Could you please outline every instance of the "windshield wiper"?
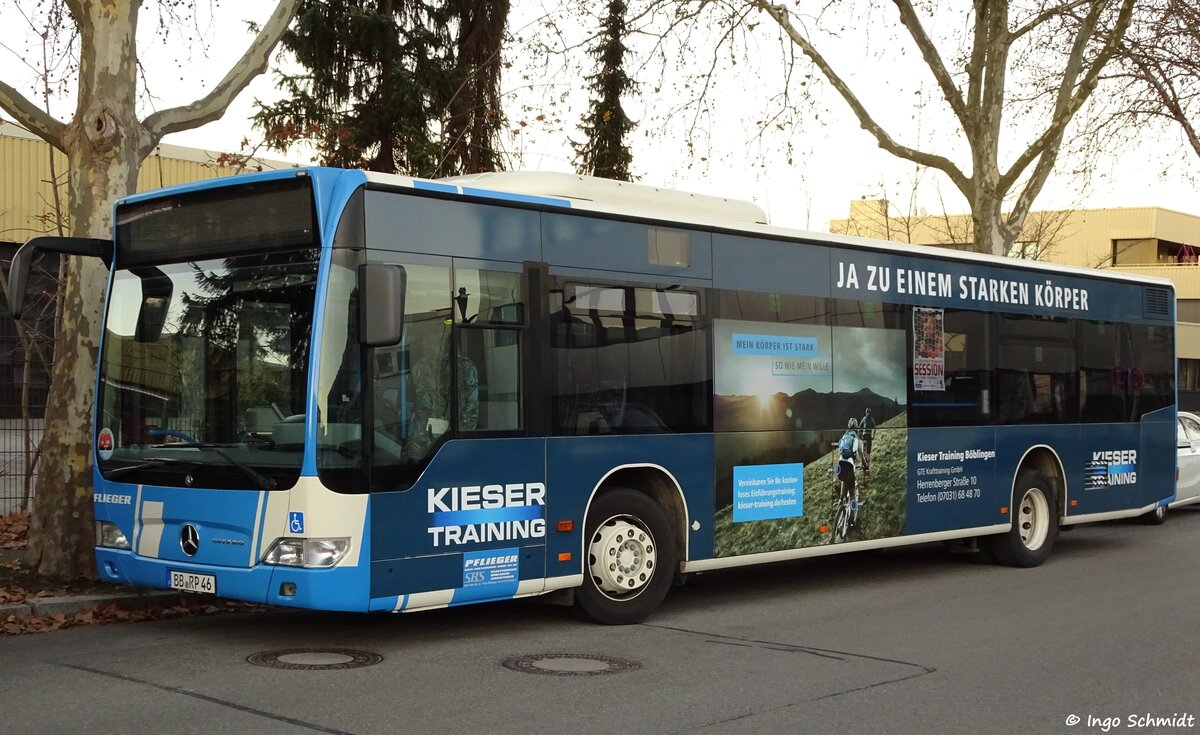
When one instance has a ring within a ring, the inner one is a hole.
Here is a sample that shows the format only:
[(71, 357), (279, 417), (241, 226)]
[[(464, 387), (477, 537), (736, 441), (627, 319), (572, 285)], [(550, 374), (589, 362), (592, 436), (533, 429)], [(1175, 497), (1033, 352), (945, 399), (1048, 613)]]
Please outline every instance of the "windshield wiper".
[(227, 448), (239, 446), (238, 444), (227, 444), (196, 442), (177, 443), (153, 445), (155, 448), (210, 449), (220, 456), (230, 465), (241, 471), (253, 480), (261, 488), (268, 491), (276, 489), (277, 484), (275, 480), (240, 462), (225, 452), (222, 448)]
[(231, 465), (235, 467), (250, 477), (263, 489), (268, 491), (273, 490), (277, 487), (277, 483), (274, 479), (269, 477), (238, 461), (218, 447), (212, 447), (213, 451), (222, 457)]
[(179, 460), (164, 458), (150, 458), (139, 463), (107, 470), (104, 473), (105, 477), (110, 478), (118, 477), (131, 472), (170, 463), (179, 462)]

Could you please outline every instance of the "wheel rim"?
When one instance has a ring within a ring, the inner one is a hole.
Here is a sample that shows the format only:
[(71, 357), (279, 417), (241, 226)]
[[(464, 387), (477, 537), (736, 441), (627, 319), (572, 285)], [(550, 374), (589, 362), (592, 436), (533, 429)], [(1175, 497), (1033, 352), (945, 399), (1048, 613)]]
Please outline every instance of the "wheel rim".
[(1167, 511), (1167, 507), (1164, 505), (1160, 505), (1155, 508), (1154, 514), (1155, 518), (1160, 520), (1166, 517)]
[(599, 525), (593, 533), (588, 550), (589, 558), (589, 569), (597, 589), (612, 600), (626, 600), (635, 597), (645, 589), (653, 576), (657, 563), (658, 549), (652, 534), (642, 521), (632, 516), (622, 515), (610, 518)]
[(1039, 549), (1045, 541), (1049, 531), (1049, 507), (1045, 496), (1041, 489), (1035, 488), (1029, 488), (1023, 496), (1019, 508), (1018, 525), (1021, 541), (1026, 548), (1032, 551)]

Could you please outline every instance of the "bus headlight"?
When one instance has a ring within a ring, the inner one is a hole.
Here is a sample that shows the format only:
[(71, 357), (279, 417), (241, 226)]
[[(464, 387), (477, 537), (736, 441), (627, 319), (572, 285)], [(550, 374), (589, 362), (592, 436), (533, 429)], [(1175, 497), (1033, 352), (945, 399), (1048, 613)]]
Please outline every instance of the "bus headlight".
[(129, 550), (131, 547), (126, 537), (121, 530), (116, 524), (105, 521), (96, 521), (95, 527), (96, 531), (96, 547), (102, 547), (113, 548), (125, 550)]
[(350, 545), (349, 538), (320, 538), (316, 539), (298, 538), (279, 538), (272, 545), (262, 560), (267, 564), (308, 568), (323, 568), (335, 566), (348, 552)]

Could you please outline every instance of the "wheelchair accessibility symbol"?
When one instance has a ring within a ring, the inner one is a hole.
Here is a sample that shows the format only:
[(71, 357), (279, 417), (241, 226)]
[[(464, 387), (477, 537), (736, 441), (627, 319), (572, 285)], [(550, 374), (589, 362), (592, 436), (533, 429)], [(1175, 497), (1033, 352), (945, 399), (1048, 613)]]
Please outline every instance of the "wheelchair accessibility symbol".
[(290, 533), (299, 534), (304, 532), (304, 517), (302, 512), (290, 512), (288, 520), (288, 529)]

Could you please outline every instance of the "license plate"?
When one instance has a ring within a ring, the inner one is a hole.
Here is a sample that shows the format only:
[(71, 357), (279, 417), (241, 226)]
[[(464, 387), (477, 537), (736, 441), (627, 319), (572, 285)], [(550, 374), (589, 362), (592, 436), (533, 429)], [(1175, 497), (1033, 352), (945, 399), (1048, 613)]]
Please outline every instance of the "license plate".
[(216, 577), (212, 575), (207, 575), (171, 570), (169, 574), (169, 588), (184, 591), (216, 595)]

